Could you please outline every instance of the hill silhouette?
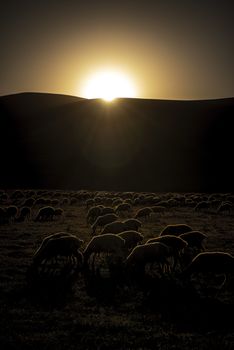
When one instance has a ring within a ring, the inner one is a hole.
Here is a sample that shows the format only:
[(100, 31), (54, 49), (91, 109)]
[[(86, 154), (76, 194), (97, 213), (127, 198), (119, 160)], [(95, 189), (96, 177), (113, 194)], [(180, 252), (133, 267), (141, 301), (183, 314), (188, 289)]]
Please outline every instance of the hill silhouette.
[(10, 188), (45, 188), (113, 190), (153, 191), (232, 191), (234, 174), (232, 163), (234, 144), (233, 134), (234, 98), (194, 101), (183, 101), (132, 99), (122, 98), (109, 103), (98, 99), (88, 100), (72, 96), (37, 93), (25, 93), (0, 97), (1, 136), (0, 140), (1, 152), (1, 166), (0, 179), (1, 187)]

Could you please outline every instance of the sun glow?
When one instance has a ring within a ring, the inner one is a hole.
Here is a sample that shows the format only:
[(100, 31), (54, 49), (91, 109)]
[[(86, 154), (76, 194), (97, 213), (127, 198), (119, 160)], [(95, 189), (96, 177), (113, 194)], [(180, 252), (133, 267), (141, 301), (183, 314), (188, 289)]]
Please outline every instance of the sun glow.
[(136, 92), (134, 87), (129, 78), (125, 74), (115, 71), (100, 71), (89, 78), (84, 86), (83, 91), (83, 96), (89, 99), (96, 98), (100, 98), (106, 101), (111, 101), (119, 97), (136, 97)]

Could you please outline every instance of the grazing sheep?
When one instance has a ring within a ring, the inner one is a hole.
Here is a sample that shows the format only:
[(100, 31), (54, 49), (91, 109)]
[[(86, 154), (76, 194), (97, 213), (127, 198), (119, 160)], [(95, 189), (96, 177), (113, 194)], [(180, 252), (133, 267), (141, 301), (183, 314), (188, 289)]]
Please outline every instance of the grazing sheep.
[(128, 249), (132, 249), (140, 243), (144, 238), (144, 236), (140, 233), (136, 231), (131, 230), (127, 231), (123, 231), (117, 235), (125, 240), (125, 249), (130, 250)]
[(117, 206), (122, 203), (123, 203), (123, 200), (122, 199), (118, 197), (118, 198), (113, 199), (112, 204), (115, 208)]
[(151, 208), (154, 214), (155, 213), (165, 213), (166, 209), (166, 207), (164, 206), (158, 205), (154, 205), (156, 206), (152, 206)]
[(79, 250), (80, 247), (84, 242), (75, 236), (62, 232), (46, 237), (39, 248), (35, 253), (33, 257), (33, 261), (37, 264), (42, 262), (45, 259), (49, 259), (55, 257), (62, 256), (71, 257), (72, 255), (80, 259), (81, 257)]
[(232, 210), (233, 207), (231, 203), (227, 202), (222, 202), (217, 209), (217, 213), (219, 214), (222, 213), (227, 214), (231, 214)]
[(64, 219), (64, 210), (61, 208), (55, 208), (54, 211), (54, 215), (57, 219), (58, 218)]
[(99, 205), (98, 206), (94, 206), (90, 208), (87, 214), (86, 220), (87, 224), (90, 223), (91, 223), (91, 224), (95, 222), (96, 218), (99, 216), (101, 216), (101, 213), (103, 206)]
[(181, 238), (187, 242), (189, 247), (194, 248), (195, 248), (201, 251), (204, 250), (203, 243), (204, 239), (208, 238), (207, 237), (207, 235), (199, 231), (192, 231), (184, 233), (179, 236)]
[(125, 224), (123, 222), (119, 221), (114, 221), (104, 226), (103, 231), (102, 229), (101, 234), (111, 233), (116, 234), (120, 233), (121, 232), (125, 231)]
[(123, 222), (125, 226), (125, 230), (131, 230), (138, 231), (142, 224), (139, 220), (131, 218), (129, 219), (123, 221)]
[(12, 199), (20, 199), (24, 198), (24, 193), (20, 190), (16, 190), (12, 193), (11, 198)]
[(91, 255), (91, 254), (106, 253), (112, 253), (118, 256), (123, 256), (123, 252), (125, 244), (125, 240), (117, 235), (113, 234), (107, 234), (103, 235), (98, 235), (93, 237), (88, 244), (85, 249), (83, 253), (86, 263)]
[(198, 202), (194, 208), (194, 211), (198, 211), (205, 210), (209, 209), (210, 206), (210, 202), (206, 201), (200, 201), (202, 202)]
[(117, 220), (118, 218), (118, 216), (112, 213), (104, 215), (98, 217), (92, 226), (92, 235), (94, 235), (96, 231), (97, 227), (101, 227), (101, 228), (107, 224), (111, 223), (112, 222)]
[(28, 198), (24, 201), (23, 206), (28, 207), (33, 207), (33, 206), (35, 203), (35, 199), (33, 198)]
[(19, 214), (17, 218), (16, 219), (17, 222), (22, 222), (26, 220), (29, 220), (31, 217), (31, 208), (29, 207), (22, 207), (19, 212)]
[(227, 274), (233, 274), (234, 268), (234, 256), (228, 253), (224, 252), (217, 251), (215, 252), (203, 252), (198, 254), (192, 261), (186, 269), (182, 272), (182, 277), (190, 277), (194, 274), (205, 274), (210, 273), (215, 276), (215, 275), (222, 274), (224, 278), (223, 282), (219, 286), (219, 290), (223, 287), (226, 282), (227, 278)]
[(48, 206), (40, 208), (37, 215), (35, 219), (35, 221), (50, 221), (54, 219), (55, 214), (55, 210), (54, 208), (50, 206)]
[(121, 203), (115, 207), (115, 213), (118, 214), (122, 214), (127, 211), (129, 214), (130, 210), (131, 212), (132, 206), (130, 203), (124, 202), (122, 203)]
[[(44, 248), (49, 240), (54, 239), (55, 239), (68, 236), (73, 236), (69, 233), (65, 232), (58, 232), (56, 233), (55, 233), (45, 237), (42, 242), (40, 246), (36, 252), (35, 251), (33, 259), (36, 259), (38, 252), (39, 252), (44, 249)], [(83, 242), (82, 240), (81, 245)]]
[(6, 216), (8, 220), (9, 223), (12, 223), (15, 219), (17, 217), (18, 213), (19, 212), (18, 207), (17, 207), (13, 205), (9, 206), (5, 209)]
[(115, 213), (114, 208), (110, 207), (102, 207), (101, 212), (101, 214), (102, 216), (108, 214)]
[(144, 272), (145, 268), (146, 263), (158, 263), (160, 267), (161, 270), (164, 271), (165, 266), (169, 265), (168, 264), (167, 257), (170, 256), (170, 251), (167, 245), (159, 242), (157, 243), (152, 243), (140, 245), (136, 246), (128, 256), (126, 259), (126, 267), (131, 269), (132, 268), (142, 272)]
[(163, 235), (165, 236), (161, 236), (154, 238), (150, 239), (145, 243), (147, 244), (151, 243), (158, 242), (162, 243), (166, 245), (170, 248), (170, 255), (173, 259), (173, 264), (172, 266), (174, 270), (179, 260), (179, 258), (181, 254), (188, 245), (188, 244), (186, 241), (179, 237), (171, 235)]
[(160, 232), (160, 236), (169, 235), (179, 236), (180, 234), (185, 233), (191, 231), (192, 231), (192, 229), (189, 225), (185, 224), (170, 224), (172, 225), (168, 225)]
[(144, 208), (139, 209), (135, 215), (135, 219), (142, 218), (146, 219), (145, 220), (149, 219), (150, 215), (153, 211), (152, 208), (148, 207), (144, 207)]
[(234, 269), (234, 258), (231, 254), (224, 252), (217, 251), (213, 252), (203, 252), (198, 254), (192, 261), (189, 266), (185, 269), (184, 274), (188, 276), (190, 276), (194, 273), (199, 273), (199, 272), (203, 273), (207, 272), (216, 273), (229, 273), (227, 272), (233, 273)]
[(94, 199), (89, 198), (88, 200), (87, 198), (85, 205), (86, 203), (86, 209), (88, 210), (90, 207), (95, 205), (95, 203)]

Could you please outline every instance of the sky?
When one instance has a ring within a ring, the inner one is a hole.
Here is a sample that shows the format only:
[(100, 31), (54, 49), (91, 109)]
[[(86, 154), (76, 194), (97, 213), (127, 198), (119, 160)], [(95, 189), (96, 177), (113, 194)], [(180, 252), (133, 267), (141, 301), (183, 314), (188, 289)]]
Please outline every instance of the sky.
[(67, 0), (13, 1), (9, 0), (1, 4), (0, 19), (0, 95), (4, 95), (28, 91), (57, 93), (82, 96), (84, 83), (97, 71), (106, 69), (120, 71), (127, 75), (136, 88), (136, 97), (159, 99), (200, 99), (230, 97), (234, 97), (234, 27), (233, 23), (234, 1), (217, 0), (193, 0), (131, 1), (127, 0), (121, 1), (100, 0), (92, 1)]

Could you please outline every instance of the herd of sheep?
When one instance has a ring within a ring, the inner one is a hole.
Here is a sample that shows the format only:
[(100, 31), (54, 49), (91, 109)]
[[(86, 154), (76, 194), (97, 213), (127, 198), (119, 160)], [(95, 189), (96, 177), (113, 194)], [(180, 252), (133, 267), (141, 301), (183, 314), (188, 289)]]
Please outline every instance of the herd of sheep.
[(68, 232), (60, 232), (46, 236), (32, 258), (30, 276), (41, 281), (45, 279), (61, 278), (65, 281), (78, 276), (107, 278), (111, 278), (112, 272), (118, 270), (123, 278), (130, 280), (140, 276), (146, 276), (147, 270), (152, 277), (155, 273), (160, 278), (166, 277), (187, 280), (196, 275), (209, 273), (215, 275), (222, 275), (223, 279), (218, 288), (223, 288), (229, 276), (233, 276), (234, 268), (234, 256), (224, 251), (206, 251), (204, 243), (209, 237), (204, 233), (199, 231), (185, 223), (167, 225), (154, 237), (146, 239), (141, 231), (142, 226), (157, 216), (162, 215), (174, 207), (190, 207), (192, 211), (211, 212), (221, 215), (232, 215), (234, 199), (233, 195), (229, 193), (212, 195), (191, 193), (183, 194), (159, 194), (151, 193), (79, 191), (66, 192), (39, 190), (41, 191), (25, 191), (17, 190), (9, 194), (4, 191), (0, 191), (0, 224), (10, 224), (27, 220), (36, 222), (52, 221), (58, 219), (66, 220), (65, 210), (60, 207), (67, 205), (82, 205), (86, 214), (86, 223), (90, 229), (90, 237), (87, 242)]

